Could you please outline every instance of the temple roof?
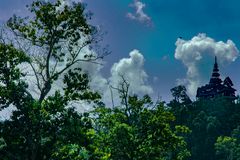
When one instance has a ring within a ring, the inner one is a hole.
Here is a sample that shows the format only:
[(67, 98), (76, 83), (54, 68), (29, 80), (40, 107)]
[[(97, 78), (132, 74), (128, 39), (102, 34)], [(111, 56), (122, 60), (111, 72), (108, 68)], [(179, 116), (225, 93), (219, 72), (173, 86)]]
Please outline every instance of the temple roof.
[(236, 97), (235, 94), (236, 89), (232, 88), (233, 84), (230, 78), (228, 77), (227, 76), (223, 82), (220, 77), (218, 65), (217, 61), (217, 57), (215, 57), (215, 61), (211, 78), (210, 79), (209, 84), (207, 84), (204, 86), (198, 88), (196, 97), (201, 98), (199, 97), (209, 98), (209, 97), (211, 98), (219, 95), (224, 96), (226, 96), (234, 98)]

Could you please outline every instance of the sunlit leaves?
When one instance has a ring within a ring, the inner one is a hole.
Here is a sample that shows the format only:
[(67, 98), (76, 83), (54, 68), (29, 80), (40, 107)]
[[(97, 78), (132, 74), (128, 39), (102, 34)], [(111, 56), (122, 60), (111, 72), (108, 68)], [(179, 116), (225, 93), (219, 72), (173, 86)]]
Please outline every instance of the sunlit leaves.
[[(111, 109), (102, 107), (96, 108), (95, 112), (96, 114), (96, 124), (97, 132), (99, 136), (96, 139), (97, 144), (99, 144), (99, 149), (109, 153), (111, 159), (115, 160), (124, 159), (124, 160), (131, 159), (176, 159), (180, 160), (184, 159), (190, 155), (190, 153), (186, 147), (186, 143), (181, 135), (186, 135), (189, 131), (188, 127), (180, 126), (176, 126), (176, 130), (171, 127), (171, 125), (175, 118), (171, 113), (167, 111), (162, 102), (155, 106), (153, 105), (150, 97), (146, 96), (140, 100), (137, 96), (129, 96), (128, 99), (127, 109), (125, 105), (120, 108), (115, 108)], [(107, 147), (100, 147), (105, 146)]]

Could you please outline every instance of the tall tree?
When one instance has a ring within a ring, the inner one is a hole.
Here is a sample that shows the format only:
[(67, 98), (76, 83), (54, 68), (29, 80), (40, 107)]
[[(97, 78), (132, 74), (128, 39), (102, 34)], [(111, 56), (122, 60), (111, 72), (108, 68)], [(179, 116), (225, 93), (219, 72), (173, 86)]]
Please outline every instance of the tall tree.
[[(7, 25), (18, 39), (28, 44), (31, 48), (22, 47), (21, 42), (19, 46), (21, 50), (28, 52), (31, 56), (31, 60), (28, 62), (35, 76), (37, 87), (40, 93), (38, 99), (41, 103), (46, 97), (52, 88), (52, 84), (66, 71), (72, 67), (76, 67), (77, 63), (85, 61), (95, 63), (97, 59), (103, 58), (103, 55), (99, 55), (91, 53), (87, 53), (81, 57), (83, 49), (98, 42), (97, 29), (93, 26), (89, 24), (87, 20), (90, 19), (91, 14), (85, 11), (84, 5), (81, 3), (74, 3), (71, 5), (64, 5), (61, 0), (57, 0), (56, 3), (47, 2), (43, 0), (37, 0), (30, 5), (29, 8), (33, 15), (31, 19), (14, 16), (8, 20)], [(32, 53), (32, 47), (38, 53)]]
[[(1, 142), (0, 155), (1, 159), (23, 159), (27, 160), (70, 159), (79, 159), (94, 158), (90, 156), (94, 151), (91, 146), (92, 142), (92, 122), (87, 114), (79, 114), (71, 105), (72, 102), (80, 101), (97, 102), (100, 97), (99, 94), (91, 91), (88, 84), (89, 80), (88, 75), (81, 70), (76, 63), (84, 62), (95, 63), (101, 56), (94, 54), (86, 54), (81, 57), (82, 52), (84, 48), (96, 42), (96, 28), (92, 26), (88, 23), (90, 15), (86, 12), (83, 3), (76, 3), (69, 5), (64, 5), (58, 0), (54, 3), (48, 2), (41, 0), (37, 0), (28, 7), (32, 13), (30, 18), (22, 18), (14, 16), (8, 20), (7, 25), (19, 41), (12, 41), (16, 43), (7, 43), (4, 38), (0, 44), (0, 104), (1, 110), (10, 107), (14, 108), (11, 118), (0, 122), (0, 136)], [(36, 81), (37, 95), (29, 90), (25, 75), (22, 66), (29, 66), (32, 70)], [(62, 84), (59, 89), (53, 88), (53, 84), (58, 80), (62, 80)], [(22, 42), (30, 48), (23, 47)], [(32, 50), (36, 51), (33, 54)]]
[(189, 118), (190, 114), (189, 114), (192, 107), (192, 102), (188, 95), (187, 94), (186, 87), (182, 85), (180, 85), (175, 87), (170, 90), (174, 99), (169, 102), (168, 107), (169, 107), (171, 112), (173, 113), (176, 118), (176, 119), (175, 123), (179, 125), (179, 124), (182, 125), (182, 124), (187, 125), (188, 123)]

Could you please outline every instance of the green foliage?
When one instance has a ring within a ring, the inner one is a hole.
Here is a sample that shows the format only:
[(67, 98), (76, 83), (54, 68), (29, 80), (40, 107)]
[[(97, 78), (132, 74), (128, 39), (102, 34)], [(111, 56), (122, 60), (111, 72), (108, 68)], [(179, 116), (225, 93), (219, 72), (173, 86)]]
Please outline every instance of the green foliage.
[[(60, 0), (55, 1), (55, 3), (42, 0), (36, 0), (28, 7), (33, 16), (30, 18), (23, 18), (14, 16), (8, 20), (7, 25), (16, 37), (16, 41), (20, 41), (18, 48), (24, 48), (22, 43), (27, 43), (28, 46), (35, 49), (37, 53), (25, 53), (31, 55), (31, 59), (28, 62), (34, 73), (37, 83), (36, 87), (40, 92), (39, 99), (40, 103), (44, 100), (52, 88), (52, 84), (67, 71), (75, 68), (77, 63), (85, 61), (86, 62), (92, 62), (103, 57), (97, 55), (89, 54), (81, 55), (84, 48), (88, 46), (96, 44), (98, 41), (97, 32), (96, 28), (87, 22), (91, 18), (91, 14), (86, 12), (83, 3), (75, 3), (64, 6)], [(28, 50), (25, 52), (29, 52), (29, 48)], [(62, 67), (56, 67), (60, 65)]]
[[(78, 150), (84, 151), (81, 149), (85, 148), (86, 151), (90, 152), (91, 150), (89, 146), (92, 142), (91, 138), (87, 133), (92, 130), (92, 122), (87, 114), (82, 115), (78, 113), (72, 108), (66, 107), (67, 102), (65, 97), (56, 92), (54, 96), (49, 96), (44, 103), (40, 104), (35, 101), (31, 101), (15, 111), (13, 111), (13, 114), (10, 120), (6, 120), (1, 123), (1, 130), (0, 134), (3, 138), (6, 144), (1, 150), (2, 156), (10, 157), (14, 156), (15, 158), (26, 159), (32, 158), (37, 159), (58, 159), (61, 154), (57, 156), (58, 155), (52, 154), (59, 151), (59, 150), (63, 152), (62, 155), (69, 150), (69, 154), (73, 151), (68, 147), (75, 143), (80, 149)], [(86, 152), (81, 152), (80, 157), (85, 153)], [(70, 157), (76, 154), (74, 153)]]
[(23, 95), (24, 89), (28, 86), (20, 79), (23, 75), (19, 69), (18, 66), (20, 64), (28, 61), (29, 59), (23, 52), (16, 49), (11, 45), (6, 45), (1, 43), (0, 46), (0, 95), (1, 99), (0, 100), (0, 110), (5, 108), (9, 106), (11, 104), (16, 105), (21, 102), (20, 100), (22, 96), (26, 96), (27, 95)]
[(239, 160), (240, 158), (240, 136), (239, 138), (240, 132), (240, 127), (236, 128), (238, 129), (233, 130), (232, 136), (230, 137), (226, 136), (222, 136), (218, 137), (216, 142), (215, 145), (215, 146), (217, 157), (220, 160)]
[(230, 160), (230, 159), (232, 160), (237, 158), (232, 154), (234, 154), (234, 150), (236, 150), (236, 139), (229, 137), (224, 137), (220, 136), (220, 138), (219, 136), (215, 145), (215, 147), (217, 151), (216, 153), (219, 157), (219, 159)]
[(60, 160), (89, 160), (89, 156), (90, 157), (88, 152), (85, 148), (80, 146), (76, 144), (70, 144), (68, 145), (62, 146), (57, 149), (53, 154), (53, 159)]
[[(78, 40), (80, 40), (84, 35), (88, 35), (94, 32), (95, 28), (87, 23), (87, 18), (89, 18), (91, 14), (86, 14), (84, 6), (82, 4), (76, 3), (72, 5), (65, 5), (61, 10), (61, 1), (57, 0), (56, 3), (47, 2), (43, 0), (37, 0), (29, 6), (29, 9), (34, 15), (33, 19), (22, 18), (15, 16), (9, 19), (8, 23), (7, 23), (10, 28), (18, 34), (29, 40), (36, 45), (40, 46), (44, 46), (45, 44), (50, 45), (54, 45), (62, 40), (66, 41), (69, 40), (69, 45), (71, 45), (71, 48), (78, 44)], [(57, 45), (52, 48), (54, 52), (62, 46)], [(64, 55), (59, 55), (59, 59)], [(92, 43), (89, 40), (88, 44)]]
[(175, 101), (179, 103), (180, 102), (187, 104), (191, 103), (191, 100), (188, 96), (186, 92), (186, 87), (182, 85), (178, 85), (180, 86), (177, 86), (173, 88), (170, 90), (172, 94), (172, 97), (173, 95)]
[[(14, 44), (0, 44), (0, 104), (1, 108), (14, 107), (11, 117), (0, 122), (0, 135), (1, 139), (0, 146), (0, 155), (1, 159), (19, 159), (30, 160), (73, 159), (96, 159), (91, 155), (94, 151), (91, 146), (93, 137), (92, 132), (93, 128), (91, 119), (87, 113), (82, 114), (75, 111), (71, 104), (76, 101), (98, 102), (100, 97), (99, 94), (91, 91), (88, 85), (88, 75), (84, 73), (80, 69), (73, 66), (76, 63), (81, 61), (78, 56), (81, 49), (77, 48), (81, 40), (87, 40), (79, 47), (81, 48), (93, 42), (86, 37), (90, 38), (93, 32), (95, 32), (93, 27), (87, 23), (88, 16), (84, 12), (84, 7), (80, 2), (69, 6), (65, 6), (63, 10), (56, 10), (61, 5), (59, 1), (54, 3), (37, 0), (31, 4), (30, 9), (33, 14), (32, 19), (22, 18), (15, 16), (8, 21), (7, 25), (16, 35), (29, 42), (29, 45), (40, 47), (43, 52), (39, 59), (22, 50), (14, 48)], [(25, 77), (20, 67), (27, 64), (32, 68), (37, 84), (39, 91), (39, 99), (28, 91), (28, 84), (24, 81)], [(60, 76), (64, 77), (62, 88), (56, 91), (52, 90), (52, 85), (54, 81), (59, 80)], [(65, 60), (62, 70), (56, 70), (56, 65), (62, 62)], [(64, 49), (60, 47), (63, 43), (67, 44)], [(79, 50), (73, 50), (74, 47)], [(55, 65), (51, 66), (54, 61)], [(51, 95), (48, 93), (52, 91)]]
[(186, 143), (181, 135), (184, 135), (189, 132), (189, 128), (182, 126), (176, 126), (175, 130), (171, 125), (175, 118), (171, 113), (166, 110), (164, 104), (160, 103), (155, 106), (152, 103), (150, 97), (146, 96), (140, 99), (136, 96), (128, 96), (128, 103), (120, 108), (116, 108), (110, 109), (111, 108), (100, 107), (95, 110), (96, 117), (96, 125), (98, 136), (96, 142), (98, 142), (99, 149), (105, 152), (109, 152), (109, 159), (117, 160), (124, 159), (124, 160), (131, 159), (179, 159), (179, 160), (186, 159), (190, 154), (186, 147)]

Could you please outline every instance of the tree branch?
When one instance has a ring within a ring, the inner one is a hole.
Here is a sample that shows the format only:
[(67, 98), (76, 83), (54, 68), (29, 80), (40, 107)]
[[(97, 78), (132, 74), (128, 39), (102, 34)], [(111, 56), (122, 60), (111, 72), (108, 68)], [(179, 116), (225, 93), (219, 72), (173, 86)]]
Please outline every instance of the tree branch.
[(42, 90), (39, 79), (38, 75), (32, 63), (30, 61), (29, 64), (31, 67), (34, 73), (35, 77), (37, 81), (37, 86), (41, 93), (42, 91)]

